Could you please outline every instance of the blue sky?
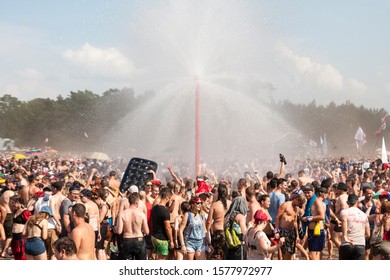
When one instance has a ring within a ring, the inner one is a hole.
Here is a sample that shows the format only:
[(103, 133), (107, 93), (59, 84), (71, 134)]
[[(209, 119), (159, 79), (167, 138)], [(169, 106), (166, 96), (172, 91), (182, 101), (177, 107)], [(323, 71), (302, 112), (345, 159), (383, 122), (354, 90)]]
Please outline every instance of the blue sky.
[[(8, 93), (22, 100), (29, 100), (39, 97), (55, 98), (59, 95), (66, 96), (72, 91), (87, 89), (99, 94), (111, 88), (133, 87), (138, 94), (153, 89), (158, 90), (178, 80), (189, 79), (194, 75), (204, 75), (204, 79), (241, 79), (242, 83), (264, 87), (260, 94), (277, 99), (289, 99), (295, 102), (309, 102), (314, 99), (320, 104), (328, 104), (331, 100), (339, 104), (347, 100), (359, 105), (389, 110), (390, 92), (390, 51), (389, 23), (390, 0), (372, 1), (254, 1), (97, 1), (4, 1), (0, 2), (0, 58), (0, 95)], [(267, 90), (265, 85), (272, 85), (273, 90)]]

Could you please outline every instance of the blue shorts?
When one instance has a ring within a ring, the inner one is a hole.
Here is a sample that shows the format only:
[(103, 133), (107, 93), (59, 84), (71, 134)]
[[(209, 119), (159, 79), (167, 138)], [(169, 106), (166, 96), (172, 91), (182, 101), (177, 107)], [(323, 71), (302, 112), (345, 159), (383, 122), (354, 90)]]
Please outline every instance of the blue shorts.
[(320, 252), (324, 249), (326, 236), (325, 231), (324, 229), (321, 229), (320, 234), (319, 236), (315, 236), (314, 233), (314, 229), (309, 229), (308, 232), (308, 245), (309, 251), (314, 252)]
[(204, 244), (203, 239), (189, 239), (185, 241), (185, 246), (188, 253), (190, 253), (201, 252), (205, 250), (205, 248)]
[(36, 237), (31, 237), (33, 238), (29, 238), (26, 240), (25, 249), (25, 253), (29, 255), (36, 256), (37, 256), (45, 252), (46, 250), (44, 243), (40, 238)]

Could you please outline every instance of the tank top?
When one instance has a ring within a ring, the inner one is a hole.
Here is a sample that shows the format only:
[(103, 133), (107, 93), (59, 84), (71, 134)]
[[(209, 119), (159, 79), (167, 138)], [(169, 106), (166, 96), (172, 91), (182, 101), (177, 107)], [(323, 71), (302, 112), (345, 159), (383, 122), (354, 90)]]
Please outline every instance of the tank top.
[(200, 240), (204, 238), (205, 237), (203, 217), (202, 215), (198, 215), (198, 216), (199, 217), (195, 218), (193, 213), (191, 212), (187, 212), (188, 216), (188, 219), (187, 224), (184, 230), (184, 237), (185, 241), (188, 240)]

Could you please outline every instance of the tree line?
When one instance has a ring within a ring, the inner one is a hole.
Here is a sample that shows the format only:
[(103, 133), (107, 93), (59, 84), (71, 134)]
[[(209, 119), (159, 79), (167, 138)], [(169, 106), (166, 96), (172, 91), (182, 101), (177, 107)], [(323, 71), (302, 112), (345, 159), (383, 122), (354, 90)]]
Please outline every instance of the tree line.
[[(74, 151), (76, 146), (79, 151), (88, 151), (90, 147), (95, 147), (105, 139), (110, 130), (118, 121), (153, 97), (155, 93), (151, 91), (136, 95), (133, 89), (125, 88), (121, 89), (110, 89), (100, 95), (87, 90), (71, 92), (67, 97), (59, 96), (55, 99), (45, 98), (38, 98), (28, 101), (22, 101), (8, 94), (3, 95), (0, 99), (0, 137), (14, 139), (17, 147), (34, 147), (53, 146), (59, 150), (69, 150)], [(370, 155), (381, 145), (380, 138), (375, 135), (380, 126), (380, 121), (388, 113), (382, 108), (366, 108), (362, 106), (356, 106), (349, 101), (339, 105), (333, 102), (326, 105), (317, 105), (314, 100), (307, 104), (295, 104), (288, 100), (278, 102), (274, 101), (267, 104), (308, 140), (312, 139), (320, 146), (320, 138), (326, 137), (329, 153), (339, 154), (347, 152), (353, 154), (356, 150), (356, 144), (354, 138), (359, 125), (366, 134), (367, 143), (364, 147), (363, 151), (365, 155)], [(382, 132), (380, 136), (388, 136), (390, 128)], [(45, 143), (46, 138), (50, 141)]]
[[(313, 141), (320, 145), (320, 137), (324, 140), (325, 136), (328, 147), (329, 154), (336, 156), (341, 154), (358, 155), (368, 157), (376, 156), (376, 149), (381, 148), (382, 135), (386, 139), (389, 135), (389, 129), (386, 129), (377, 136), (377, 132), (381, 125), (381, 119), (387, 115), (387, 111), (382, 108), (366, 108), (363, 106), (357, 106), (348, 101), (337, 106), (335, 102), (331, 102), (327, 105), (317, 105), (315, 100), (307, 104), (295, 104), (287, 100), (270, 103), (270, 106), (280, 114), (289, 124), (298, 129), (298, 131), (308, 139)], [(355, 139), (355, 135), (359, 126), (363, 129), (367, 142), (358, 153)]]
[(74, 151), (76, 147), (81, 151), (93, 146), (104, 138), (105, 134), (123, 117), (153, 95), (153, 92), (148, 92), (137, 97), (133, 89), (125, 88), (121, 90), (115, 89), (111, 89), (99, 95), (87, 90), (71, 92), (68, 97), (58, 96), (55, 100), (48, 98), (38, 98), (28, 101), (22, 101), (8, 94), (3, 95), (0, 99), (0, 137), (14, 139), (16, 147), (36, 147), (51, 146), (59, 150), (67, 150)]

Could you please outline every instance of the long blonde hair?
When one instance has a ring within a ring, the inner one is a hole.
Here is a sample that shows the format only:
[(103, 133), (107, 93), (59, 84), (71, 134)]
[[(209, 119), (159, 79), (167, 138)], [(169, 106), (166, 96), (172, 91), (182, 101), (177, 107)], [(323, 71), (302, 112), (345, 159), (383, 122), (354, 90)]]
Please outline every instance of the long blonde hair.
[(46, 215), (49, 215), (46, 213), (41, 212), (43, 213), (38, 213), (30, 217), (27, 223), (27, 226), (31, 228), (32, 227), (36, 224), (37, 224), (43, 220), (46, 219)]

